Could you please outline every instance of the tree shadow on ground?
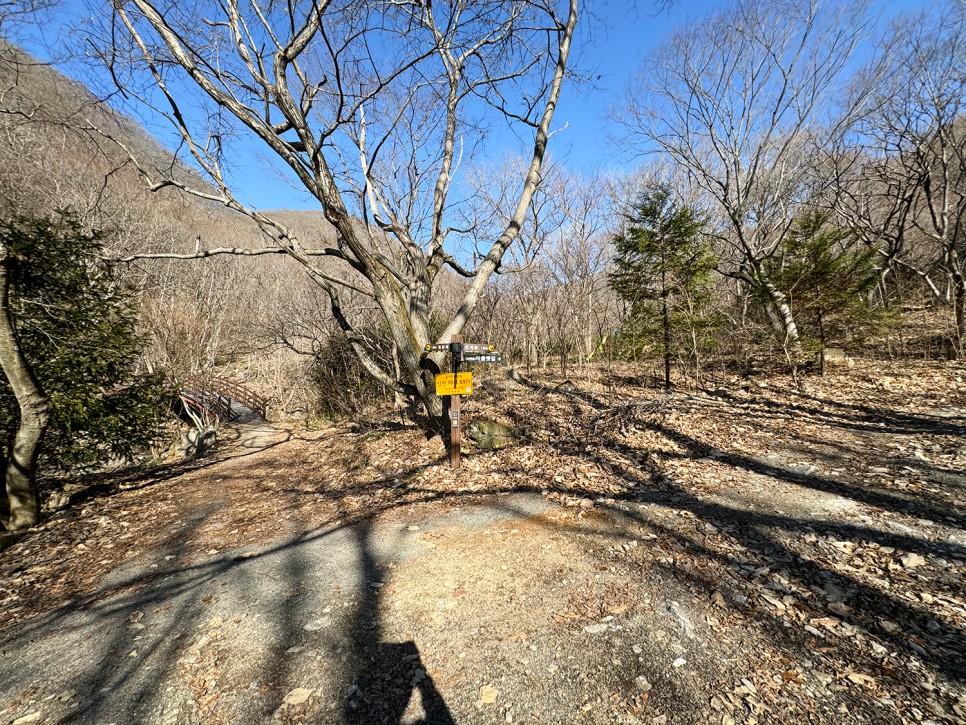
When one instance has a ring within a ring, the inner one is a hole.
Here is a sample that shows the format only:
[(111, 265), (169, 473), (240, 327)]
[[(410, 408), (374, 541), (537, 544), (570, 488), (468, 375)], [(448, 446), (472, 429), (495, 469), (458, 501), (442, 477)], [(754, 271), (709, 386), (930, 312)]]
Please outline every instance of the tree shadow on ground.
[[(751, 511), (700, 497), (672, 480), (653, 457), (641, 465), (639, 450), (621, 443), (617, 436), (603, 436), (593, 442), (623, 460), (621, 464), (610, 458), (615, 473), (625, 481), (629, 492), (613, 496), (615, 501), (657, 506), (686, 511), (703, 521), (727, 531), (742, 547), (771, 565), (787, 570), (802, 587), (822, 587), (831, 582), (850, 595), (852, 603), (846, 615), (829, 610), (826, 603), (809, 600), (822, 616), (835, 616), (864, 631), (873, 632), (899, 650), (916, 655), (936, 671), (960, 682), (966, 681), (966, 634), (953, 622), (943, 620), (917, 600), (900, 598), (900, 592), (888, 593), (865, 583), (854, 576), (825, 566), (806, 551), (794, 549), (775, 535), (780, 531), (795, 537), (822, 531), (860, 546), (870, 542), (904, 551), (961, 559), (966, 558), (966, 547), (950, 542), (939, 542), (908, 534), (894, 534), (860, 524), (804, 519), (792, 516)], [(909, 502), (883, 493), (819, 477), (800, 474), (741, 455), (723, 454), (715, 458), (720, 462), (787, 483), (850, 498), (888, 511), (909, 510)], [(669, 458), (702, 458), (713, 447), (665, 423), (650, 421), (648, 426), (684, 448), (685, 454), (663, 454)], [(950, 512), (921, 502), (912, 508), (915, 515), (948, 521)], [(584, 442), (560, 443), (569, 437), (560, 434), (554, 447), (563, 455), (581, 455)], [(651, 525), (647, 518), (616, 507), (608, 507), (617, 515)], [(897, 632), (885, 632), (879, 624), (881, 618), (897, 623)], [(957, 525), (963, 525), (961, 512), (955, 511)], [(580, 491), (569, 490), (570, 495), (581, 495)]]
[[(260, 716), (267, 717), (284, 706), (284, 693), (276, 687), (292, 680), (292, 661), (283, 648), (297, 646), (317, 602), (299, 599), (315, 583), (310, 579), (320, 562), (306, 553), (310, 544), (342, 534), (356, 553), (355, 575), (359, 585), (359, 598), (337, 636), (350, 643), (342, 674), (341, 718), (348, 723), (399, 723), (415, 692), (419, 692), (427, 723), (451, 723), (453, 717), (427, 672), (415, 642), (384, 643), (381, 619), (383, 564), (371, 540), (373, 523), (384, 512), (437, 499), (472, 501), (490, 493), (531, 492), (546, 489), (573, 496), (594, 496), (594, 491), (554, 485), (552, 475), (532, 484), (442, 495), (436, 491), (409, 488), (405, 499), (384, 501), (361, 513), (343, 507), (342, 500), (359, 489), (319, 490), (319, 495), (329, 497), (343, 523), (318, 529), (244, 558), (225, 556), (195, 565), (169, 567), (120, 579), (89, 596), (4, 634), (2, 650), (13, 651), (30, 647), (32, 640), (50, 633), (80, 642), (87, 633), (117, 628), (99, 647), (86, 673), (70, 682), (72, 689), (95, 694), (76, 711), (80, 721), (98, 721), (114, 716), (108, 695), (122, 691), (133, 715), (164, 705), (161, 687), (192, 654), (193, 635), (210, 615), (204, 597), (221, 580), (238, 577), (243, 588), (256, 586), (254, 564), (282, 556), (274, 570), (279, 580), (259, 607), (277, 617), (273, 632), (278, 645), (262, 651), (254, 667), (275, 689)], [(625, 444), (618, 435), (592, 436), (592, 419), (579, 410), (587, 437), (575, 439), (567, 429), (554, 436), (553, 448), (562, 455), (582, 455), (590, 442), (611, 454), (615, 475), (622, 478), (624, 487), (605, 508), (609, 515), (640, 527), (648, 527), (697, 556), (737, 572), (752, 562), (782, 570), (804, 592), (833, 585), (843, 592), (845, 609), (834, 610), (818, 595), (801, 602), (816, 617), (836, 617), (852, 627), (924, 662), (931, 670), (957, 682), (966, 681), (966, 637), (960, 628), (899, 591), (887, 592), (817, 558), (812, 552), (781, 538), (781, 533), (797, 537), (823, 531), (861, 546), (869, 542), (905, 551), (966, 558), (964, 547), (907, 534), (894, 534), (864, 525), (750, 511), (699, 496), (672, 480), (654, 457), (641, 464), (641, 450)], [(718, 461), (776, 480), (845, 497), (889, 511), (905, 511), (909, 501), (853, 484), (798, 473), (742, 455), (724, 454)], [(722, 531), (741, 546), (745, 554), (732, 556), (656, 521), (641, 506), (684, 511)], [(788, 628), (763, 600), (751, 602), (743, 612), (755, 616), (777, 641), (790, 642), (801, 651), (830, 643)], [(665, 422), (651, 421), (646, 424), (683, 448), (680, 458), (703, 458), (713, 446)], [(145, 615), (166, 606), (174, 606), (160, 630), (131, 657), (131, 625), (141, 624)], [(833, 646), (872, 672), (881, 664), (854, 644), (839, 637)], [(709, 598), (719, 584), (685, 569), (668, 565), (667, 573), (702, 589)], [(890, 669), (886, 677), (910, 686), (915, 673)], [(183, 531), (170, 537), (172, 551), (183, 552), (190, 537)], [(914, 511), (924, 518), (941, 514), (937, 508), (920, 501)], [(392, 488), (395, 478), (367, 482), (372, 489)], [(206, 519), (204, 511), (189, 526), (197, 531)], [(881, 628), (882, 618), (895, 623), (894, 632)], [(0, 680), (14, 677), (0, 665)], [(614, 536), (613, 530), (601, 528), (600, 535)], [(573, 527), (587, 531), (586, 522)]]
[(802, 404), (786, 401), (781, 402), (759, 397), (743, 399), (725, 391), (716, 391), (715, 397), (728, 401), (744, 410), (757, 411), (759, 415), (770, 411), (787, 418), (788, 414), (802, 415), (814, 421), (851, 429), (858, 432), (891, 433), (899, 435), (921, 434), (962, 436), (966, 435), (966, 423), (963, 418), (949, 418), (909, 413), (882, 406), (846, 403), (799, 392), (792, 395), (810, 402), (815, 405)]
[[(69, 483), (82, 487), (69, 495), (66, 505), (58, 511), (69, 510), (89, 501), (110, 496), (122, 491), (136, 491), (166, 482), (186, 474), (210, 468), (230, 460), (243, 459), (279, 446), (293, 439), (293, 435), (286, 431), (284, 437), (277, 441), (241, 452), (223, 444), (206, 456), (187, 458), (169, 463), (136, 465), (121, 469), (84, 475), (71, 479)], [(49, 484), (49, 481), (41, 481), (41, 485)]]
[[(393, 502), (364, 512), (351, 512), (340, 505), (345, 491), (331, 492), (341, 523), (305, 533), (255, 553), (245, 551), (194, 564), (178, 564), (192, 555), (188, 542), (204, 527), (213, 511), (199, 510), (160, 546), (165, 562), (152, 569), (141, 565), (128, 572), (122, 566), (98, 589), (34, 619), (0, 632), (0, 654), (31, 653), (22, 657), (0, 657), (0, 682), (35, 684), (62, 677), (61, 689), (78, 694), (78, 701), (68, 716), (77, 722), (107, 722), (122, 715), (131, 723), (172, 709), (172, 697), (179, 704), (185, 693), (172, 693), (171, 681), (180, 681), (195, 699), (195, 709), (177, 714), (179, 721), (201, 722), (209, 714), (203, 704), (216, 702), (219, 694), (203, 665), (207, 651), (217, 646), (224, 623), (217, 613), (218, 598), (252, 599), (257, 617), (268, 629), (261, 648), (244, 667), (267, 692), (254, 709), (244, 709), (254, 723), (273, 717), (310, 717), (310, 721), (331, 722), (331, 714), (286, 711), (286, 692), (305, 672), (297, 672), (291, 648), (303, 648), (307, 635), (305, 624), (319, 614), (319, 557), (311, 547), (334, 537), (354, 564), (344, 575), (359, 593), (355, 606), (331, 637), (348, 642), (347, 658), (340, 666), (341, 720), (347, 723), (399, 725), (408, 709), (407, 724), (416, 725), (411, 714), (422, 711), (425, 724), (451, 725), (454, 721), (413, 641), (384, 642), (380, 617), (384, 563), (370, 541), (373, 519), (397, 506)], [(417, 493), (414, 502), (435, 500), (437, 492)], [(70, 656), (58, 657), (54, 651), (66, 646)]]

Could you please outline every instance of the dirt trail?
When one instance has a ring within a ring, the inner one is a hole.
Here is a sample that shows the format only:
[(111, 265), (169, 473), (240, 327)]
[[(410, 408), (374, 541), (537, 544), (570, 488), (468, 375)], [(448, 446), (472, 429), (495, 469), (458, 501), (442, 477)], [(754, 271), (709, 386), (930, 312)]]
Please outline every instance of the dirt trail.
[(538, 387), (504, 399), (472, 402), (468, 415), (495, 409), (529, 431), (538, 428), (515, 411), (540, 410), (540, 435), (504, 451), (470, 454), (460, 476), (448, 471), (435, 448), (412, 429), (390, 424), (376, 430), (246, 432), (212, 458), (165, 478), (161, 473), (64, 514), (0, 556), (0, 583), (13, 624), (0, 632), (0, 722), (318, 723), (544, 723), (965, 722), (966, 702), (966, 537), (966, 404), (960, 370), (944, 368), (895, 373), (891, 392), (878, 379), (850, 378), (847, 395), (830, 383), (807, 398), (792, 389), (735, 387), (661, 402), (608, 401), (604, 387), (564, 396)]

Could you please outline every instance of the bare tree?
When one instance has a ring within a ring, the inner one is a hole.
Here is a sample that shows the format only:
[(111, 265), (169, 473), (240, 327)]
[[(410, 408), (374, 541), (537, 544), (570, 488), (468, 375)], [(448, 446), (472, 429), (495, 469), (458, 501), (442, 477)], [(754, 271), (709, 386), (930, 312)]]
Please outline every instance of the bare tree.
[[(421, 352), (429, 340), (429, 315), (437, 276), (446, 265), (469, 280), (457, 311), (440, 340), (460, 332), (477, 305), (487, 281), (518, 236), (538, 183), (578, 15), (577, 0), (565, 2), (562, 14), (553, 0), (460, 1), (438, 5), (419, 1), (325, 2), (300, 5), (233, 1), (188, 12), (181, 3), (135, 0), (114, 6), (111, 28), (91, 42), (125, 93), (171, 123), (188, 158), (210, 183), (199, 184), (173, 166), (162, 168), (131, 155), (153, 190), (172, 186), (250, 216), (278, 249), (298, 261), (327, 293), (332, 314), (368, 372), (391, 389), (418, 399), (433, 418), (443, 412)], [(533, 144), (513, 209), (481, 259), (467, 269), (447, 251), (447, 240), (461, 231), (450, 226), (450, 208), (459, 201), (458, 166), (483, 138), (486, 123), (506, 122), (532, 131)], [(226, 151), (236, 133), (256, 137), (318, 202), (336, 233), (336, 244), (312, 250), (284, 223), (242, 203), (234, 193)], [(346, 289), (367, 295), (386, 320), (400, 361), (398, 377), (381, 367), (370, 357), (342, 300)], [(341, 262), (345, 274), (324, 273), (315, 262), (321, 255)]]
[[(517, 243), (508, 253), (500, 270), (500, 282), (490, 288), (484, 302), (489, 312), (473, 327), (484, 334), (499, 328), (500, 340), (515, 351), (530, 370), (533, 364), (546, 364), (548, 354), (557, 354), (564, 376), (575, 351), (584, 361), (594, 352), (597, 340), (614, 319), (613, 299), (604, 273), (609, 260), (609, 226), (614, 216), (605, 178), (599, 174), (586, 175), (573, 172), (556, 163), (546, 163), (542, 182), (535, 195)], [(505, 170), (521, 167), (523, 161), (506, 161), (495, 170), (489, 165), (473, 171), (478, 198), (465, 214), (467, 226), (477, 229), (476, 237), (482, 241), (499, 217), (499, 210), (513, 204), (513, 191), (505, 181), (514, 176)]]
[(611, 256), (610, 234), (616, 211), (608, 204), (604, 178), (599, 175), (586, 176), (565, 172), (556, 182), (554, 192), (559, 199), (563, 223), (557, 228), (546, 246), (546, 266), (555, 288), (557, 297), (556, 334), (563, 374), (567, 376), (566, 365), (570, 350), (577, 350), (585, 361), (591, 356), (604, 329), (614, 320), (613, 296), (610, 292), (605, 272)]
[(783, 332), (787, 348), (798, 350), (799, 334), (791, 306), (783, 293), (769, 280), (762, 263), (776, 252), (803, 203), (814, 193), (807, 163), (812, 149), (831, 133), (833, 103), (847, 74), (849, 63), (867, 30), (863, 3), (792, 2), (787, 0), (738, 0), (734, 5), (675, 34), (646, 63), (628, 89), (625, 100), (615, 112), (626, 133), (624, 140), (637, 153), (660, 152), (685, 169), (691, 182), (711, 199), (721, 223), (716, 233), (730, 254), (730, 266), (721, 270), (766, 295), (779, 330)]
[(918, 275), (936, 298), (952, 303), (955, 314), (955, 337), (960, 355), (966, 342), (966, 17), (951, 5), (901, 18), (881, 41), (880, 53), (857, 81), (857, 93), (864, 98), (861, 117), (841, 136), (840, 151), (833, 160), (838, 173), (834, 205), (844, 222), (883, 257), (883, 275), (899, 267)]

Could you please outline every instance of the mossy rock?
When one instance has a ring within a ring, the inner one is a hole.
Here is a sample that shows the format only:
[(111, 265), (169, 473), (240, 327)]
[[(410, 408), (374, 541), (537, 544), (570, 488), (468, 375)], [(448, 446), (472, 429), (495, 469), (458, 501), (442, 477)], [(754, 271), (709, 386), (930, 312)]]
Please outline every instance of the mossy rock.
[(507, 446), (520, 438), (519, 432), (515, 427), (491, 420), (483, 419), (471, 421), (466, 427), (466, 433), (468, 438), (473, 441), (477, 448), (481, 450), (496, 450)]

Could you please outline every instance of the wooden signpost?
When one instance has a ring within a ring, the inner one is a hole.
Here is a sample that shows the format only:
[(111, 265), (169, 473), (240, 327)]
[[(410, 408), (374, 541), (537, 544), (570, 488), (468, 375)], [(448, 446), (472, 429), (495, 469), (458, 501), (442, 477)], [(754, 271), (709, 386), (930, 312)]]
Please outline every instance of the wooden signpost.
[(471, 372), (460, 372), (461, 362), (488, 363), (502, 362), (502, 355), (494, 350), (494, 345), (471, 343), (463, 343), (461, 335), (453, 335), (449, 344), (443, 343), (426, 345), (425, 352), (448, 352), (451, 357), (452, 372), (435, 375), (436, 394), (443, 396), (450, 396), (450, 461), (452, 469), (459, 469), (461, 464), (461, 396), (473, 393), (473, 377)]

